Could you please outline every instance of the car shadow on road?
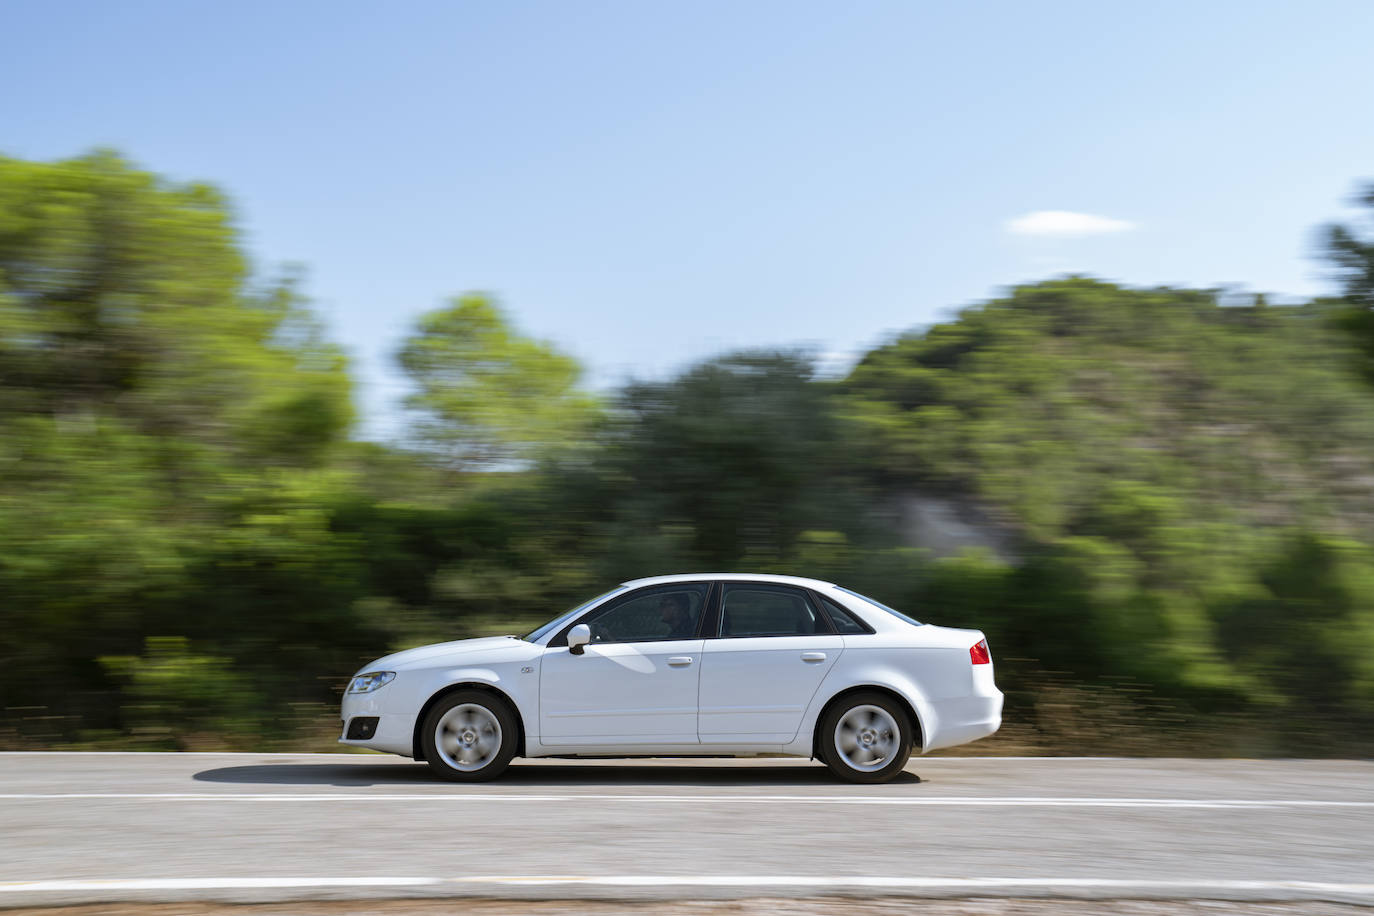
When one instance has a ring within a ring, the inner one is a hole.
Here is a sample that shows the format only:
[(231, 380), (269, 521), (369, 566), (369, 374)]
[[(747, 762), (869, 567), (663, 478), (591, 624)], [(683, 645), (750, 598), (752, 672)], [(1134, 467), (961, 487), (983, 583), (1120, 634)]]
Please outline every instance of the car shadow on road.
[[(769, 787), (811, 785), (843, 785), (823, 765), (753, 765), (745, 766), (655, 763), (650, 765), (628, 763), (623, 765), (569, 763), (565, 764), (513, 764), (494, 784), (515, 787), (566, 786), (624, 786)], [(198, 781), (229, 784), (356, 787), (386, 785), (449, 785), (423, 764), (302, 763), (298, 764), (268, 764), (222, 767), (200, 771), (192, 777)], [(922, 780), (907, 770), (893, 780), (894, 784), (916, 784)]]

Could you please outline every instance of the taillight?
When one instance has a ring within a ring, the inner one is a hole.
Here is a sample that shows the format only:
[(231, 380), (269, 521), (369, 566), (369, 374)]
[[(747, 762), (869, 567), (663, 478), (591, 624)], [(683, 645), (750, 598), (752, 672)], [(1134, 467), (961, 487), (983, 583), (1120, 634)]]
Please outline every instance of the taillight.
[(970, 654), (972, 665), (987, 664), (991, 662), (990, 654), (986, 639), (982, 639), (970, 648)]

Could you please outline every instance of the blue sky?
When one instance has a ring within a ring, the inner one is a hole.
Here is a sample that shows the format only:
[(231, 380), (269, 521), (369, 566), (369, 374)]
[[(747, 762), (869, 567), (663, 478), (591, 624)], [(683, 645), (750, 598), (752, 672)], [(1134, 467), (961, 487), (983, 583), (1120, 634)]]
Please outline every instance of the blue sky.
[(739, 346), (804, 345), (841, 358), (1015, 284), (1075, 270), (1133, 284), (1238, 285), (1295, 299), (1328, 289), (1312, 253), (1312, 227), (1341, 216), (1356, 179), (1374, 178), (1374, 2), (1287, 3), (665, 3), (142, 3), (0, 2), (0, 153), (47, 160), (112, 145), (149, 170), (219, 183), (236, 201), (247, 245), (262, 270), (291, 261), (307, 268), (306, 290), (354, 361), (367, 434), (381, 437), (400, 429), (393, 400), (405, 390), (390, 355), (416, 315), (467, 289), (495, 292), (523, 329), (577, 356), (601, 388), (634, 376), (663, 376), (719, 351)]

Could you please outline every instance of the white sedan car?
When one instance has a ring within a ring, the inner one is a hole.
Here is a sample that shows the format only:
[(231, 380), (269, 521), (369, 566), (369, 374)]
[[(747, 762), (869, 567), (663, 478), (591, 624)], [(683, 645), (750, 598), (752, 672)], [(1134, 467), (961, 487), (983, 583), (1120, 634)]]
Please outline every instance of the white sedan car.
[(869, 783), (889, 780), (901, 771), (914, 747), (923, 752), (977, 740), (998, 730), (1003, 704), (982, 632), (922, 624), (869, 598), (824, 581), (773, 575), (703, 574), (658, 577), (627, 582), (524, 635), (461, 640), (402, 651), (369, 664), (352, 679), (342, 701), (343, 743), (423, 759), (442, 777), (462, 781), (492, 779), (519, 757), (789, 755), (818, 758), (842, 779)]

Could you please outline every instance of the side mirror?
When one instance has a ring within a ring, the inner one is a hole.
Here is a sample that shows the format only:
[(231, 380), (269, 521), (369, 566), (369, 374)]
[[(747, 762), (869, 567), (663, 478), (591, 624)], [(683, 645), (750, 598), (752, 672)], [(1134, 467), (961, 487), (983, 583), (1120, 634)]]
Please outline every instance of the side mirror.
[(581, 655), (584, 651), (584, 647), (591, 641), (591, 632), (589, 626), (585, 624), (579, 624), (570, 629), (567, 639), (568, 646), (571, 654), (576, 655)]

